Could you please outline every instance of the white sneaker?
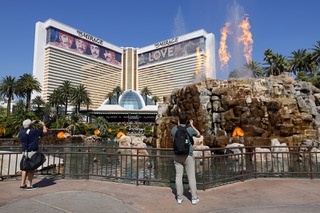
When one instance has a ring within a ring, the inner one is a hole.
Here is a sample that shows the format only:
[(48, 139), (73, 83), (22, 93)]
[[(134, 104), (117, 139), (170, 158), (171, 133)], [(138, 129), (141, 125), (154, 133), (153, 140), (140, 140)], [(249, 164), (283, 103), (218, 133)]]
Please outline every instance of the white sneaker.
[(182, 197), (180, 200), (178, 197), (177, 202), (179, 204), (181, 204), (183, 201)]
[(200, 200), (199, 199), (198, 197), (197, 199), (193, 199), (192, 202), (193, 206), (194, 205), (198, 204)]

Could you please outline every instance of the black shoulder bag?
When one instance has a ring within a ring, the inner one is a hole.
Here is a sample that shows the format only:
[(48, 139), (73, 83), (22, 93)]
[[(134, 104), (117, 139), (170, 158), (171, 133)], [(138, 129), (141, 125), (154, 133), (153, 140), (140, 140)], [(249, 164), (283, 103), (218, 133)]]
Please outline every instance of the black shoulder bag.
[(39, 167), (46, 161), (46, 157), (45, 156), (42, 152), (38, 150), (30, 157), (28, 157), (28, 150), (29, 138), (29, 134), (28, 129), (26, 133), (27, 140), (25, 146), (25, 147), (22, 158), (20, 162), (20, 170), (25, 171), (31, 171), (35, 170)]

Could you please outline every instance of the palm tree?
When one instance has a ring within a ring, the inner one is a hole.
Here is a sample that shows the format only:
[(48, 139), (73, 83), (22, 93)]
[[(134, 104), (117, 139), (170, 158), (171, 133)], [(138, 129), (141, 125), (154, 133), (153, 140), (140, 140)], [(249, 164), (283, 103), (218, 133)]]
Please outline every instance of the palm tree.
[(23, 112), (25, 112), (26, 106), (26, 105), (23, 100), (19, 99), (21, 100), (18, 100), (15, 106), (14, 111)]
[(72, 93), (74, 89), (72, 86), (70, 81), (69, 80), (65, 80), (65, 82), (64, 80), (61, 86), (59, 86), (59, 91), (60, 91), (64, 102), (65, 108), (65, 114), (67, 114), (67, 112), (68, 104), (71, 98)]
[(59, 106), (63, 104), (64, 102), (63, 98), (62, 93), (59, 89), (54, 89), (52, 93), (50, 95), (48, 99), (50, 101), (48, 101), (51, 106), (56, 108), (56, 119), (58, 119), (59, 115)]
[(259, 62), (254, 61), (250, 61), (250, 62), (245, 64), (245, 67), (251, 70), (253, 75), (255, 78), (259, 78), (263, 76), (264, 75), (264, 71), (262, 67), (261, 67)]
[(266, 61), (269, 66), (267, 69), (269, 72), (268, 74), (271, 75), (275, 74), (273, 72), (273, 67), (275, 58), (275, 54), (273, 53), (271, 49), (267, 49), (264, 53), (264, 59), (262, 60)]
[(157, 105), (157, 102), (161, 100), (160, 99), (158, 96), (152, 96), (151, 100), (154, 101), (155, 105)]
[(313, 51), (312, 53), (313, 55), (312, 60), (317, 62), (319, 65), (320, 61), (320, 41), (317, 41), (317, 44), (315, 45), (314, 46), (311, 50)]
[(75, 103), (76, 107), (76, 113), (79, 114), (81, 104), (85, 102), (89, 97), (89, 94), (86, 88), (82, 83), (75, 88), (74, 87), (73, 92), (71, 98), (74, 103)]
[(106, 97), (109, 101), (110, 106), (111, 104), (111, 102), (114, 97), (114, 93), (110, 92), (106, 95)]
[(41, 106), (45, 104), (45, 103), (41, 96), (37, 96), (33, 99), (32, 100), (32, 104), (37, 106), (38, 111), (39, 111)]
[(7, 117), (10, 117), (11, 99), (12, 101), (15, 93), (16, 87), (16, 82), (15, 77), (9, 76), (5, 76), (7, 77), (3, 77), (0, 83), (0, 96), (8, 98), (7, 99)]
[[(87, 113), (89, 109), (89, 107), (92, 103), (92, 102), (89, 96), (84, 100), (84, 103), (87, 107)], [(87, 114), (86, 120), (87, 124), (89, 121), (89, 117)]]
[(307, 50), (305, 49), (299, 49), (299, 50), (291, 52), (291, 54), (289, 57), (290, 70), (291, 70), (296, 76), (298, 72), (302, 71), (307, 72), (311, 70), (311, 64), (309, 60), (311, 59), (311, 55), (307, 53)]
[(280, 54), (276, 54), (275, 57), (274, 67), (274, 71), (275, 73), (273, 74), (279, 75), (284, 72), (289, 70), (290, 69), (289, 67), (289, 63), (286, 58), (286, 57)]
[(42, 118), (44, 114), (42, 111), (44, 111), (41, 108), (41, 106), (45, 105), (45, 103), (41, 96), (37, 96), (33, 99), (32, 100), (32, 105), (36, 105), (37, 107), (35, 111), (36, 115), (40, 118)]
[(33, 91), (40, 92), (42, 91), (41, 88), (40, 82), (31, 74), (26, 73), (21, 76), (20, 77), (17, 82), (18, 93), (19, 93), (21, 97), (26, 97), (26, 109), (28, 112), (31, 108), (31, 95)]
[(234, 69), (231, 73), (230, 71), (228, 78), (238, 78), (238, 73), (240, 72), (236, 69)]
[(120, 95), (124, 92), (123, 91), (120, 86), (118, 86), (114, 88), (113, 92), (117, 94), (117, 104), (119, 104), (119, 99)]
[(147, 88), (149, 87), (144, 87), (141, 92), (141, 95), (144, 96), (145, 96), (145, 103), (147, 107), (147, 104), (148, 96), (152, 95), (151, 91)]
[(87, 110), (89, 110), (89, 108), (92, 103), (92, 102), (89, 96), (84, 100), (83, 104), (84, 103), (87, 107)]

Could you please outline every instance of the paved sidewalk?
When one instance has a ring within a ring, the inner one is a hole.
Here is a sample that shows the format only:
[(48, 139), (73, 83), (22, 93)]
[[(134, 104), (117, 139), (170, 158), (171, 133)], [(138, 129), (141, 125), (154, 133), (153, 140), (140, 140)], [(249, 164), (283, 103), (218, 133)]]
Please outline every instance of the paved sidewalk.
[(320, 212), (320, 179), (259, 179), (249, 180), (202, 191), (198, 190), (200, 201), (199, 205), (192, 205), (189, 199), (189, 192), (181, 205), (176, 204), (174, 189), (167, 187), (159, 187), (113, 183), (113, 182), (90, 180), (48, 179), (35, 179), (34, 184), (38, 188), (31, 191), (19, 190), (20, 180), (6, 180), (0, 182), (0, 212), (21, 212), (25, 213), (32, 212), (88, 212), (92, 213), (99, 212), (123, 212), (134, 213), (138, 212), (153, 213), (171, 212), (184, 213), (206, 212), (223, 213), (229, 212), (246, 213), (272, 212), (291, 213), (311, 213)]

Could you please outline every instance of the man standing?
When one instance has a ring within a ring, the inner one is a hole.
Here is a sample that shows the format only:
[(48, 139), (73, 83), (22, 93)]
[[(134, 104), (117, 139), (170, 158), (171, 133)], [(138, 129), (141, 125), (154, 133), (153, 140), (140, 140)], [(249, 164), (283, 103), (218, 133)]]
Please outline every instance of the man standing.
[[(188, 177), (188, 181), (192, 197), (192, 204), (195, 205), (199, 202), (199, 199), (197, 195), (196, 179), (195, 174), (195, 160), (193, 154), (193, 144), (190, 142), (189, 154), (174, 155), (174, 162), (176, 173), (175, 181), (177, 193), (177, 200), (178, 204), (181, 204), (183, 200), (183, 185), (182, 180), (183, 176), (184, 168), (186, 168), (187, 175)], [(179, 118), (178, 122), (178, 126), (173, 127), (171, 131), (171, 135), (174, 139), (177, 132), (179, 126), (185, 127), (188, 133), (191, 138), (194, 136), (196, 137), (200, 137), (200, 133), (199, 132), (193, 125), (193, 120), (190, 120), (190, 127), (186, 127), (187, 122), (188, 120), (187, 116), (183, 115), (180, 115)]]
[[(23, 121), (23, 130), (21, 130), (19, 135), (21, 143), (22, 149), (22, 153), (26, 156), (28, 153), (28, 157), (31, 157), (38, 149), (38, 143), (39, 137), (43, 137), (43, 134), (47, 133), (47, 129), (44, 123), (45, 122), (39, 121), (38, 123), (43, 126), (43, 130), (33, 129), (32, 128), (32, 124), (36, 122), (33, 122), (29, 119)], [(34, 175), (34, 170), (30, 171), (22, 171), (21, 176), (22, 177), (21, 182), (20, 188), (22, 189), (31, 190), (33, 189), (32, 182)], [(28, 176), (28, 180), (26, 184), (26, 179)]]

